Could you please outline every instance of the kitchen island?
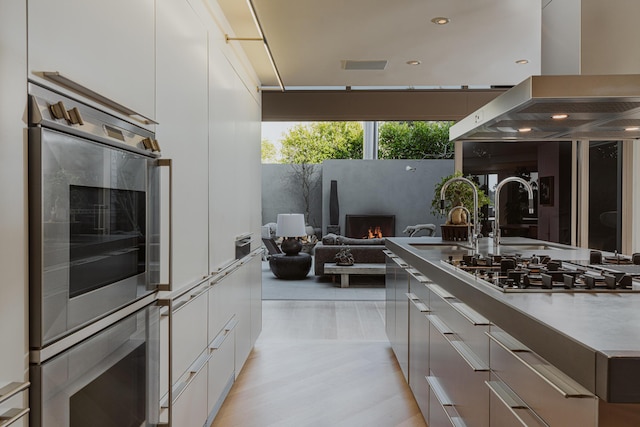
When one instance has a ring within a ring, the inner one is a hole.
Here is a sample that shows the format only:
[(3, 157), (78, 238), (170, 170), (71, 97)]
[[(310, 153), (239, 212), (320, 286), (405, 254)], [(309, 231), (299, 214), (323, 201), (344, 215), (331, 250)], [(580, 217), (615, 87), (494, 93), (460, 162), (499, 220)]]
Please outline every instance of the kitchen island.
[[(387, 238), (387, 334), (404, 373), (430, 426), (463, 423), (468, 426), (510, 425), (510, 415), (516, 420), (530, 419), (523, 425), (578, 425), (609, 426), (640, 425), (640, 291), (573, 291), (506, 292), (474, 274), (456, 266), (456, 260), (474, 255), (484, 260), (491, 255), (529, 257), (547, 256), (552, 259), (587, 265), (590, 261), (590, 250), (523, 238), (503, 238), (499, 247), (494, 247), (491, 239), (480, 239), (476, 249), (471, 249), (466, 242), (444, 242), (438, 238)], [(527, 384), (518, 384), (532, 373), (534, 378)], [(473, 390), (473, 396), (467, 396), (459, 389)], [(465, 366), (471, 367), (470, 375), (461, 374)], [(463, 358), (462, 368), (456, 365), (456, 357)], [(533, 381), (541, 382), (539, 391)], [(552, 399), (555, 392), (561, 399)], [(417, 366), (424, 372), (414, 372)], [(420, 381), (423, 373), (427, 381)]]

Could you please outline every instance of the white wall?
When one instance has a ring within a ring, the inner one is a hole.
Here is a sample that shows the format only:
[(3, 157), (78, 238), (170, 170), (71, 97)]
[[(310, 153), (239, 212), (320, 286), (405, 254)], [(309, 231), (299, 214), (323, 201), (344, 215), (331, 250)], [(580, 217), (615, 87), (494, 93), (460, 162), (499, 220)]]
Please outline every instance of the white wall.
[(581, 62), (582, 74), (635, 74), (640, 73), (640, 55), (637, 54), (638, 42), (637, 26), (640, 15), (640, 2), (632, 0), (582, 0), (581, 45)]
[(541, 67), (543, 75), (571, 75), (580, 74), (581, 4), (582, 0), (558, 0), (545, 2), (542, 12), (542, 56)]

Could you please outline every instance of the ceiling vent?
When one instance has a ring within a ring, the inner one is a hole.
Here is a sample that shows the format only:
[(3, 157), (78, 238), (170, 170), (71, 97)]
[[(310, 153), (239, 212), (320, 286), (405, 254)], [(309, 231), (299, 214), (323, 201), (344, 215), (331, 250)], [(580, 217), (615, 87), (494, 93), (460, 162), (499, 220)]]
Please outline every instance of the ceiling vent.
[(342, 60), (342, 68), (346, 70), (385, 70), (388, 60)]

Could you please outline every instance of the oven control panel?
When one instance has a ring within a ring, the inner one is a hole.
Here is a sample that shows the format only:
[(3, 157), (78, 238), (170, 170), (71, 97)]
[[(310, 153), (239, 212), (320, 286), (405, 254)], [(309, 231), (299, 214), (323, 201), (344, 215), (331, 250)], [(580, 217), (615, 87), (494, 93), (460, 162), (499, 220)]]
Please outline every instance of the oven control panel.
[(160, 152), (160, 147), (154, 133), (131, 122), (121, 119), (106, 109), (98, 109), (90, 105), (34, 83), (29, 83), (29, 121), (31, 126), (42, 126), (82, 136), (120, 148), (124, 148), (142, 154), (159, 158)]

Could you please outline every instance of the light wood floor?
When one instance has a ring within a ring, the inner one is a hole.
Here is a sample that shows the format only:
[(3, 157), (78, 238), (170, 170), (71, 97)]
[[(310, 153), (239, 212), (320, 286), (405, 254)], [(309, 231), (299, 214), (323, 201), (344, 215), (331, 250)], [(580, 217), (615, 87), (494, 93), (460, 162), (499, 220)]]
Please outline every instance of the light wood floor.
[(263, 301), (263, 332), (211, 427), (360, 427), (420, 427), (426, 425), (397, 364), (384, 331), (384, 302), (374, 301)]

